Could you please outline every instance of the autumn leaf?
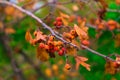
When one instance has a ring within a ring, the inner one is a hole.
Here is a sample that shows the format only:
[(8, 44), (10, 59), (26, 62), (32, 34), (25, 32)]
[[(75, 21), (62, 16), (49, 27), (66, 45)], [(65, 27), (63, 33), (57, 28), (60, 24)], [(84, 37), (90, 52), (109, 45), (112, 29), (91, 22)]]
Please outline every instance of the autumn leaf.
[(70, 16), (61, 12), (60, 11), (60, 16), (64, 18), (67, 18), (67, 20)]
[(68, 26), (68, 21), (62, 17), (63, 18), (61, 18), (64, 25), (67, 26)]
[(35, 31), (34, 34), (35, 38), (33, 40), (31, 33), (30, 35), (30, 31), (28, 30), (25, 35), (25, 37), (26, 41), (30, 42), (30, 44), (34, 45), (39, 42), (44, 41), (46, 41), (46, 35), (42, 35), (44, 34), (40, 31)]
[(30, 42), (32, 40), (32, 36), (29, 30), (28, 29), (25, 35), (25, 37), (26, 41)]
[(62, 21), (65, 26), (68, 26), (68, 20), (66, 20), (70, 18), (69, 17), (68, 15), (61, 12), (60, 13), (60, 14)]
[(89, 72), (90, 70), (90, 65), (84, 62), (88, 60), (87, 58), (79, 56), (75, 56), (76, 65), (76, 69), (77, 71), (80, 65), (81, 65), (85, 67)]
[(36, 35), (36, 39), (35, 37), (36, 41), (42, 41), (40, 40), (45, 41), (46, 41), (46, 35), (42, 35), (44, 34), (40, 31), (37, 31)]
[(37, 58), (42, 61), (47, 61), (49, 59), (49, 55), (45, 49), (43, 48), (38, 47), (37, 50)]
[(80, 39), (81, 40), (88, 39), (89, 38), (87, 32), (87, 28), (82, 28), (78, 27), (75, 23), (74, 28)]
[(115, 64), (116, 66), (115, 62), (111, 61), (107, 61), (105, 65), (105, 73), (114, 74), (116, 73), (116, 71)]

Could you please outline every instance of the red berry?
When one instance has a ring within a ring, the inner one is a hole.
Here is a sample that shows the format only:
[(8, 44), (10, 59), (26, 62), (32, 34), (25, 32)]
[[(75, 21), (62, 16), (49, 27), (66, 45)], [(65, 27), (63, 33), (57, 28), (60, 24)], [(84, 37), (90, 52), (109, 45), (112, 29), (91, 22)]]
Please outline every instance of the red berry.
[(56, 51), (54, 50), (50, 50), (51, 53), (54, 53)]
[(40, 43), (39, 46), (41, 48), (45, 48), (45, 44), (44, 43)]
[(60, 21), (59, 22), (58, 21), (56, 25), (58, 26), (61, 26), (62, 24), (62, 22)]
[(62, 51), (61, 49), (58, 53), (58, 55), (62, 56), (63, 55), (64, 55), (63, 49)]
[(109, 26), (109, 30), (111, 31), (115, 29), (115, 26)]
[(61, 17), (57, 17), (56, 20), (57, 21), (62, 21)]
[(58, 47), (54, 47), (54, 50), (57, 51), (59, 50)]
[(90, 42), (87, 40), (83, 40), (82, 43), (83, 45), (88, 46), (89, 46)]
[(116, 68), (120, 67), (118, 66), (120, 65), (116, 62), (113, 62), (113, 66)]
[(63, 52), (66, 52), (66, 48), (62, 47), (64, 48), (62, 48)]
[(53, 49), (54, 46), (53, 45), (49, 45), (49, 49)]

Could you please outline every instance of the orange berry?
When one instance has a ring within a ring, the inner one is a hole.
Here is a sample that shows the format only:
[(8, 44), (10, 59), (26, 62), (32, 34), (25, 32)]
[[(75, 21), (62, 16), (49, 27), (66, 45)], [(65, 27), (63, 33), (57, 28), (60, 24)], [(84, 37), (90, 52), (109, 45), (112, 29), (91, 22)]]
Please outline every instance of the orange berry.
[(116, 25), (116, 22), (114, 20), (110, 20), (106, 23), (109, 25)]
[(90, 42), (87, 40), (83, 40), (82, 43), (83, 45), (88, 46), (89, 46)]
[(54, 39), (54, 36), (50, 36), (49, 39), (51, 41), (55, 40)]
[(120, 0), (116, 0), (116, 4), (120, 5)]
[(103, 30), (104, 29), (104, 25), (103, 24), (99, 24), (98, 27), (98, 29)]
[(45, 44), (44, 43), (40, 43), (39, 46), (41, 48), (45, 48)]
[(63, 45), (63, 42), (59, 41), (58, 40), (57, 45)]
[(67, 63), (65, 65), (65, 69), (70, 70), (71, 69), (71, 65)]
[(111, 31), (115, 29), (116, 28), (113, 24), (113, 26), (109, 26), (109, 30)]
[(54, 47), (54, 50), (57, 51), (59, 50), (58, 47)]
[(49, 46), (47, 45), (45, 45), (45, 49), (48, 50), (49, 48)]
[(116, 62), (113, 62), (113, 66), (116, 68), (120, 67), (118, 66), (120, 65)]
[(47, 77), (52, 77), (52, 70), (48, 68), (48, 69), (45, 70), (45, 73)]
[(52, 67), (53, 70), (56, 71), (58, 70), (58, 65), (54, 64)]
[(72, 35), (73, 35), (77, 34), (75, 30), (71, 30), (70, 33)]

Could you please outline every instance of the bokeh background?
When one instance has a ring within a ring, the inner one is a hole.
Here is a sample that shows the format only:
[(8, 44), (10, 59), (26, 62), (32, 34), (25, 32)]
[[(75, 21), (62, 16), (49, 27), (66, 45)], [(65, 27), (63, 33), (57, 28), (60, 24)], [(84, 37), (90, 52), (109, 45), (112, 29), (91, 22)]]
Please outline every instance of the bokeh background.
[[(36, 46), (33, 46), (26, 42), (25, 38), (25, 34), (28, 29), (30, 29), (31, 33), (39, 26), (43, 32), (47, 32), (47, 30), (44, 30), (41, 25), (36, 22), (35, 20), (28, 16), (27, 16), (16, 9), (10, 6), (4, 4), (0, 4), (0, 80), (48, 80), (99, 80), (120, 80), (120, 73), (115, 74), (113, 75), (109, 74), (105, 74), (105, 67), (106, 60), (101, 57), (91, 53), (91, 52), (84, 50), (81, 49), (78, 53), (78, 54), (86, 57), (89, 59), (87, 63), (91, 64), (91, 71), (87, 71), (84, 67), (80, 66), (79, 70), (76, 71), (74, 68), (75, 66), (75, 61), (73, 57), (69, 57), (70, 60), (73, 66), (71, 70), (68, 71), (64, 69), (65, 62), (65, 58), (63, 55), (63, 57), (56, 55), (56, 58), (52, 58), (48, 61), (46, 62), (42, 62), (36, 58)], [(88, 22), (92, 19), (93, 19), (97, 18), (96, 11), (98, 11), (101, 7), (100, 3), (95, 1), (98, 1), (96, 0), (79, 0), (82, 1), (78, 3), (72, 2), (62, 5), (57, 6), (53, 3), (54, 4), (48, 4), (53, 1), (55, 0), (5, 0), (18, 5), (29, 11), (33, 12), (35, 15), (42, 19), (48, 25), (52, 27), (53, 27), (53, 22), (55, 18), (55, 17), (59, 16), (58, 12), (61, 11), (69, 15), (71, 15), (75, 14), (86, 18)], [(120, 38), (118, 39), (115, 38), (120, 36), (120, 31), (118, 30), (111, 31), (107, 30), (103, 31), (102, 35), (98, 38), (96, 38), (96, 31), (95, 29), (90, 27), (88, 33), (89, 31), (90, 41), (90, 48), (95, 50), (105, 55), (108, 55), (114, 53), (120, 54), (120, 44), (116, 43), (116, 39), (119, 43)], [(116, 4), (116, 0), (104, 0), (108, 5), (108, 9), (113, 10), (118, 10), (116, 11), (110, 11), (108, 10), (105, 14), (103, 18), (106, 22), (107, 21), (111, 19), (116, 21), (120, 24), (120, 5)], [(70, 0), (57, 0), (60, 2), (65, 2)], [(18, 75), (20, 75), (20, 79), (17, 78)], [(45, 17), (48, 15), (50, 17)], [(112, 35), (114, 34), (115, 36)]]

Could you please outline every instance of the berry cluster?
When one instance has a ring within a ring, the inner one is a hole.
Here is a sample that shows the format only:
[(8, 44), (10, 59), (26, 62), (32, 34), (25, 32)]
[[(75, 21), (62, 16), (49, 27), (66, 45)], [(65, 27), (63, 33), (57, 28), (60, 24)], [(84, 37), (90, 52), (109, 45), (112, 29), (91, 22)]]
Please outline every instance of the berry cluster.
[(117, 28), (117, 22), (113, 21), (114, 20), (109, 20), (107, 23), (108, 29), (111, 31)]
[(62, 27), (63, 23), (61, 17), (57, 17), (55, 22), (53, 23), (55, 27), (56, 25), (56, 29), (60, 29)]
[[(63, 34), (65, 39), (69, 41), (71, 41), (77, 37), (78, 36), (75, 30), (71, 30), (69, 33), (65, 33)], [(90, 44), (90, 42), (86, 39), (82, 40), (81, 39), (81, 44), (86, 45), (84, 46), (89, 46)]]
[(39, 43), (39, 47), (42, 48), (43, 48), (49, 53), (50, 57), (55, 57), (55, 54), (53, 53), (57, 52), (59, 56), (60, 55), (61, 56), (65, 54), (66, 50), (63, 46), (63, 43), (60, 41), (56, 41), (54, 40), (54, 36), (51, 36), (47, 39), (49, 40), (45, 43)]

